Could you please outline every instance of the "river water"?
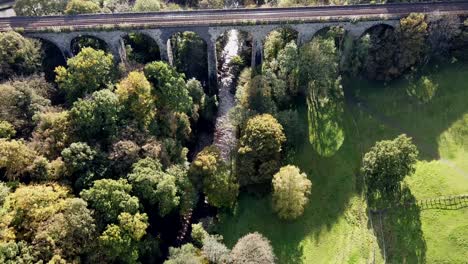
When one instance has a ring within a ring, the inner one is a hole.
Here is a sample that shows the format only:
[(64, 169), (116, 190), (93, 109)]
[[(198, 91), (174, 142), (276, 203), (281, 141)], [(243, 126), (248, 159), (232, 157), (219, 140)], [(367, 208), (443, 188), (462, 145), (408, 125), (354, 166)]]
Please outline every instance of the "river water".
[(235, 96), (232, 92), (235, 84), (236, 77), (233, 69), (230, 64), (233, 57), (238, 55), (240, 47), (239, 36), (239, 32), (236, 30), (231, 30), (227, 32), (227, 41), (221, 55), (222, 57), (222, 65), (219, 78), (219, 82), (218, 101), (219, 99), (218, 112), (215, 126), (214, 137), (214, 145), (220, 149), (222, 158), (226, 161), (229, 160), (231, 152), (237, 143), (235, 128), (232, 124), (229, 115), (230, 110), (235, 106)]

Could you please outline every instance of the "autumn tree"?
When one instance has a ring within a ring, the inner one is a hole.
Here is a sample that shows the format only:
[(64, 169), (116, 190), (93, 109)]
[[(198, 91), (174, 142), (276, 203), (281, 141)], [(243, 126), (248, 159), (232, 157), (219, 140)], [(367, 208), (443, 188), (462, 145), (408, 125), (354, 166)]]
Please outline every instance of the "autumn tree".
[(135, 71), (129, 73), (129, 75), (117, 85), (116, 93), (120, 102), (126, 110), (124, 112), (127, 116), (127, 118), (136, 119), (138, 124), (143, 128), (147, 127), (154, 117), (156, 113), (156, 110), (154, 104), (154, 100), (151, 93), (151, 85), (142, 72)]
[(138, 213), (134, 214), (123, 212), (118, 217), (118, 224), (109, 224), (99, 238), (99, 242), (105, 249), (105, 253), (109, 259), (116, 261), (121, 261), (125, 263), (138, 263), (139, 251), (139, 242), (141, 241), (142, 237), (146, 235), (146, 230), (149, 224), (147, 215)]
[(33, 77), (24, 79), (22, 78), (0, 84), (0, 119), (7, 121), (12, 124), (20, 136), (28, 137), (34, 126), (33, 116), (45, 110), (49, 107), (51, 102), (47, 99), (48, 93), (52, 88), (52, 84), (47, 83), (42, 77), (34, 76)]
[(202, 244), (203, 244), (202, 249), (203, 254), (210, 263), (230, 263), (230, 251), (222, 242), (222, 236), (208, 235), (203, 239)]
[(169, 250), (169, 255), (168, 259), (163, 263), (165, 264), (200, 264), (204, 263), (204, 258), (200, 255), (200, 250), (196, 248), (191, 244), (185, 244), (178, 248), (170, 247)]
[(214, 206), (231, 208), (234, 204), (237, 198), (239, 186), (238, 185), (221, 156), (220, 150), (215, 146), (210, 146), (203, 149), (197, 156), (191, 165), (190, 174), (195, 185), (202, 186), (203, 191), (206, 196), (209, 203)]
[(39, 69), (41, 60), (40, 53), (40, 42), (26, 38), (13, 31), (9, 31), (5, 32), (0, 32), (0, 54), (0, 80), (15, 74), (20, 75), (27, 75), (35, 72)]
[(21, 16), (36, 16), (57, 15), (62, 14), (67, 4), (68, 0), (16, 0), (15, 3), (14, 8), (16, 15)]
[(95, 236), (95, 224), (91, 212), (84, 201), (80, 199), (71, 197), (68, 189), (63, 186), (56, 184), (49, 184), (47, 185), (31, 185), (27, 186), (21, 185), (7, 197), (2, 209), (2, 216), (0, 219), (0, 226), (3, 228), (0, 233), (2, 241), (14, 241), (14, 238), (19, 238), (32, 247), (30, 247), (32, 257), (48, 261), (55, 255), (65, 260), (72, 261), (88, 251), (92, 245), (92, 242)]
[(238, 156), (237, 175), (241, 185), (260, 183), (270, 180), (279, 167), (279, 162), (282, 145), (286, 140), (282, 127), (274, 117), (268, 114), (264, 114), (255, 116), (249, 119), (240, 139), (240, 147), (238, 151), (239, 157)]
[(256, 232), (254, 233), (250, 233), (239, 239), (236, 244), (232, 250), (230, 255), (232, 264), (250, 263), (265, 264), (269, 264), (276, 263), (276, 257), (271, 246), (270, 241), (260, 234)]
[(6, 178), (10, 180), (17, 180), (24, 176), (29, 172), (30, 166), (33, 162), (37, 154), (27, 146), (23, 140), (12, 140), (0, 139), (0, 169), (4, 169)]
[(160, 0), (136, 0), (134, 5), (133, 7), (133, 11), (137, 12), (141, 12), (160, 11), (163, 7), (163, 5)]
[(35, 118), (37, 125), (33, 132), (32, 144), (35, 150), (50, 159), (54, 159), (58, 157), (63, 149), (67, 146), (70, 140), (71, 130), (68, 111), (58, 111), (60, 112), (51, 111), (49, 112), (43, 112), (36, 115)]
[(273, 210), (283, 219), (295, 219), (304, 213), (304, 209), (308, 202), (308, 195), (310, 194), (312, 185), (306, 174), (301, 172), (297, 167), (290, 165), (281, 168), (279, 172), (274, 175), (272, 183), (273, 185), (273, 192), (272, 196), (273, 202)]
[(70, 0), (67, 5), (65, 10), (65, 14), (70, 15), (74, 15), (92, 13), (98, 13), (100, 10), (100, 6), (91, 0)]
[(400, 182), (408, 175), (414, 173), (417, 160), (418, 152), (417, 147), (412, 143), (412, 139), (403, 134), (392, 140), (385, 140), (377, 142), (365, 155), (363, 159), (361, 171), (364, 173), (368, 187), (369, 192), (373, 193), (378, 192), (385, 194), (390, 194), (398, 189)]
[(16, 133), (16, 131), (14, 127), (10, 122), (6, 121), (1, 121), (0, 119), (0, 138), (9, 139), (15, 135)]
[(109, 223), (116, 222), (120, 214), (124, 212), (134, 214), (138, 212), (139, 205), (139, 201), (137, 197), (130, 195), (132, 187), (125, 179), (116, 180), (108, 179), (104, 179), (100, 180), (96, 180), (91, 188), (81, 191), (80, 196), (89, 203), (90, 207), (94, 209), (97, 214), (97, 219), (102, 223)]
[(426, 51), (426, 41), (428, 25), (425, 19), (425, 15), (421, 13), (412, 13), (404, 18), (400, 19), (399, 36), (399, 53), (398, 64), (401, 71), (405, 70), (421, 61)]
[(57, 67), (55, 71), (57, 75), (56, 80), (60, 89), (64, 91), (67, 97), (68, 102), (72, 103), (81, 97), (103, 88), (111, 81), (113, 66), (113, 56), (101, 50), (96, 50), (85, 46), (76, 57), (68, 59), (66, 68), (62, 66)]

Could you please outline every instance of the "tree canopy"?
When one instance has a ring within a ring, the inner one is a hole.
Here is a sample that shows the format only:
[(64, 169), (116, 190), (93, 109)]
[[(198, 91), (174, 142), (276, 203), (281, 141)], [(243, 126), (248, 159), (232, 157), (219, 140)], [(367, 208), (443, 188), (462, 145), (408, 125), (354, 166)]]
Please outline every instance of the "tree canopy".
[(74, 57), (67, 60), (67, 68), (61, 66), (57, 67), (55, 71), (57, 75), (56, 80), (61, 90), (65, 92), (68, 102), (72, 103), (78, 99), (97, 90), (104, 88), (112, 79), (113, 61), (113, 56), (101, 50), (94, 50), (93, 48), (85, 47)]
[(282, 167), (274, 176), (272, 181), (273, 187), (273, 192), (272, 196), (273, 202), (273, 208), (278, 214), (281, 219), (294, 219), (303, 214), (304, 208), (309, 201), (308, 196), (310, 193), (312, 184), (305, 173), (301, 173), (297, 167), (290, 165)]

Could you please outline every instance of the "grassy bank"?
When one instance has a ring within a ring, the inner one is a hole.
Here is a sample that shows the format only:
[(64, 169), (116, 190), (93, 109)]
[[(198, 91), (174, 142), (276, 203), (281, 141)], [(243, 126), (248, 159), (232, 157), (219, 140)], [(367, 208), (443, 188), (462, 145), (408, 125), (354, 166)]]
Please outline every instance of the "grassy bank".
[(292, 222), (281, 221), (272, 213), (270, 197), (257, 197), (247, 194), (242, 194), (237, 208), (233, 215), (224, 216), (218, 227), (230, 247), (242, 236), (249, 232), (258, 231), (270, 239), (280, 263), (364, 263), (375, 259), (377, 263), (382, 263), (384, 254), (388, 263), (462, 263), (467, 259), (468, 223), (468, 209), (452, 210), (421, 210), (417, 207), (395, 210), (380, 217), (372, 217), (374, 229), (370, 228), (371, 224), (366, 214), (366, 203), (362, 193), (362, 181), (359, 175), (361, 155), (378, 140), (392, 138), (404, 132), (413, 137), (421, 153), (416, 173), (405, 180), (404, 196), (414, 200), (453, 194), (468, 193), (468, 66), (451, 65), (428, 76), (440, 86), (433, 99), (428, 104), (421, 104), (408, 97), (406, 89), (409, 83), (403, 80), (387, 86), (358, 80), (351, 80), (346, 84), (346, 93), (353, 92), (358, 101), (348, 104), (343, 119), (344, 142), (339, 150), (330, 157), (319, 156), (305, 137), (303, 147), (296, 152), (293, 163), (306, 172), (313, 184), (310, 202), (302, 217)]

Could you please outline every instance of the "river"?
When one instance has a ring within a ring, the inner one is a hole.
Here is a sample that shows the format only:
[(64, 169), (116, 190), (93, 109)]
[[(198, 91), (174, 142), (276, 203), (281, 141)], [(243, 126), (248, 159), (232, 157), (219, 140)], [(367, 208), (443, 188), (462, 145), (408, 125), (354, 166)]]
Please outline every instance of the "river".
[(238, 55), (240, 46), (239, 43), (239, 32), (236, 30), (231, 30), (227, 32), (227, 41), (222, 53), (222, 65), (219, 78), (219, 85), (218, 100), (219, 98), (218, 112), (215, 126), (214, 139), (214, 145), (220, 149), (222, 158), (226, 161), (229, 160), (231, 152), (237, 143), (235, 128), (230, 119), (229, 112), (235, 105), (235, 96), (232, 92), (234, 87), (236, 78), (233, 67), (230, 64), (232, 58)]

